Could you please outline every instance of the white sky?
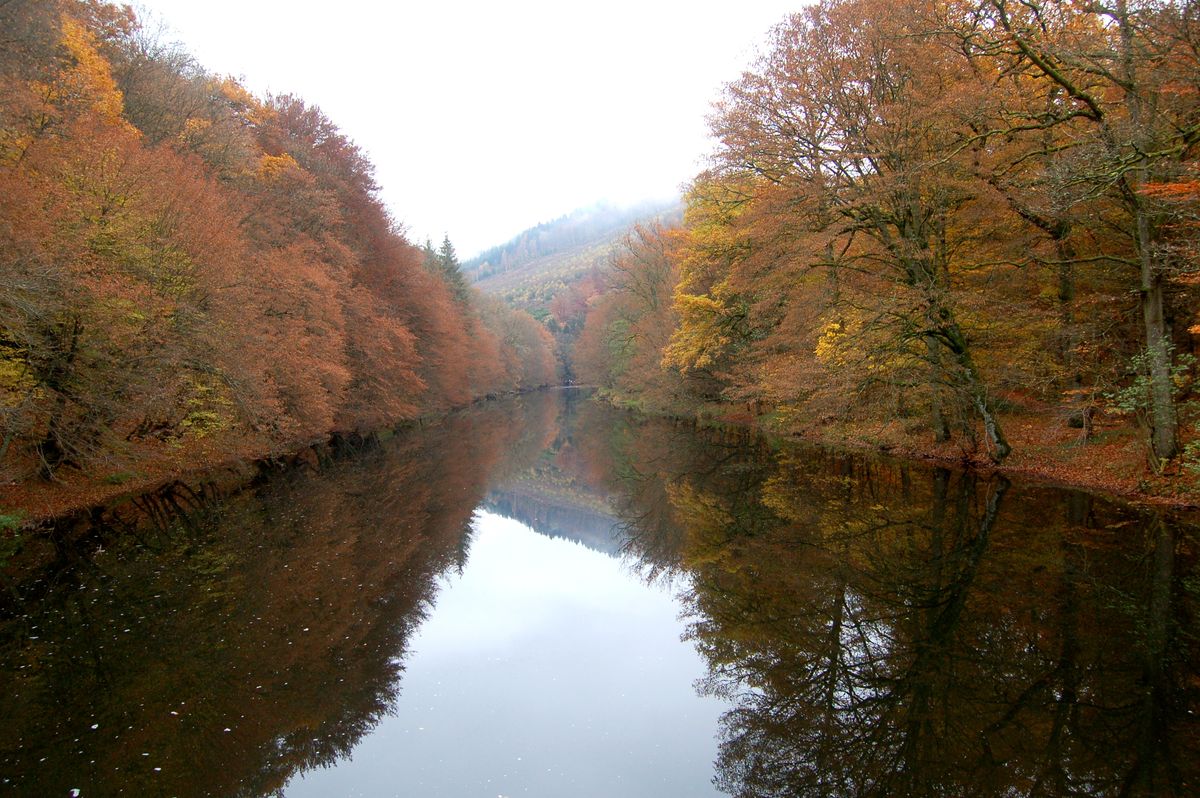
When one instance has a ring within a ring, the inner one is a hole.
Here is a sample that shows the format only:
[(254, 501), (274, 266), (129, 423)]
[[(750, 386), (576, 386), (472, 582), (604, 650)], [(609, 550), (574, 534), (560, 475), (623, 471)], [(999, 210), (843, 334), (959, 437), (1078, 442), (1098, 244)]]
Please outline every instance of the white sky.
[(448, 233), (461, 256), (468, 257), (531, 226), (601, 200), (621, 203), (670, 197), (698, 171), (709, 147), (704, 118), (723, 83), (735, 79), (765, 41), (769, 28), (802, 4), (802, 0), (692, 0), (597, 0), (587, 4), (566, 0), (424, 0), (420, 2), (259, 2), (255, 0), (139, 0), (140, 15), (150, 28), (156, 16), (211, 71), (242, 76), (253, 92), (293, 93), (320, 107), (375, 163), (384, 198), (416, 243)]

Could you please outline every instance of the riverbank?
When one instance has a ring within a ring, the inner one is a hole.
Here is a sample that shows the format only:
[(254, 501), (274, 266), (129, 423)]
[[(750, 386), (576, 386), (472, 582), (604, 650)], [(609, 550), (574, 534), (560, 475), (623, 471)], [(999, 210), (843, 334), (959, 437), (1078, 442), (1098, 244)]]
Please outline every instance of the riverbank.
[[(981, 449), (971, 450), (961, 441), (938, 444), (928, 439), (928, 434), (908, 429), (902, 420), (873, 424), (829, 423), (819, 427), (793, 427), (774, 414), (757, 414), (731, 407), (709, 407), (692, 415), (635, 406), (616, 397), (600, 395), (601, 400), (641, 413), (696, 420), (699, 424), (730, 424), (752, 428), (770, 436), (828, 447), (875, 451), (892, 457), (938, 463), (1114, 496), (1135, 503), (1186, 509), (1200, 507), (1200, 477), (1175, 464), (1161, 474), (1152, 474), (1147, 466), (1146, 448), (1141, 432), (1122, 419), (1099, 415), (1089, 440), (1065, 424), (1048, 422), (1044, 414), (1014, 413), (1003, 419), (1014, 452), (1000, 465), (989, 462)], [(36, 526), (156, 491), (175, 482), (229, 486), (248, 483), (263, 469), (303, 464), (316, 465), (322, 454), (350, 441), (331, 434), (320, 440), (297, 442), (284, 452), (218, 450), (186, 453), (186, 463), (177, 451), (162, 449), (146, 452), (135, 469), (118, 469), (92, 476), (74, 471), (53, 482), (31, 480), (14, 485), (0, 485), (0, 516), (15, 517), (21, 526)], [(381, 433), (384, 437), (406, 428), (428, 424), (492, 400), (484, 399), (440, 414), (402, 422)], [(202, 468), (188, 467), (195, 462), (212, 463)]]
[(1086, 440), (1081, 429), (1069, 427), (1057, 414), (1029, 409), (1005, 414), (1001, 420), (1013, 452), (1000, 464), (992, 463), (981, 443), (972, 448), (967, 441), (934, 442), (927, 430), (901, 419), (873, 423), (834, 421), (801, 427), (777, 413), (755, 413), (743, 406), (706, 406), (687, 414), (671, 410), (648, 408), (600, 391), (599, 399), (636, 412), (692, 419), (701, 424), (731, 424), (753, 428), (769, 436), (838, 449), (871, 450), (892, 457), (944, 464), (987, 474), (1000, 474), (1054, 486), (1103, 494), (1134, 503), (1180, 509), (1200, 508), (1200, 475), (1189, 470), (1177, 460), (1157, 475), (1151, 471), (1145, 433), (1122, 416), (1098, 413)]
[(19, 527), (35, 527), (154, 492), (172, 483), (232, 485), (249, 483), (261, 470), (303, 464), (316, 465), (323, 454), (345, 446), (353, 446), (373, 437), (386, 438), (403, 430), (436, 423), (445, 418), (489, 402), (521, 395), (526, 391), (491, 396), (435, 414), (398, 421), (391, 426), (367, 436), (330, 433), (321, 438), (294, 442), (290, 445), (271, 450), (246, 445), (241, 449), (231, 448), (229, 441), (207, 443), (202, 441), (186, 450), (163, 447), (143, 447), (128, 463), (88, 474), (77, 470), (60, 470), (53, 481), (32, 479), (10, 484), (0, 484), (0, 517), (14, 518)]
[(1187, 509), (1200, 507), (1200, 481), (1176, 461), (1159, 474), (1150, 471), (1144, 433), (1130, 426), (1118, 423), (1100, 425), (1086, 442), (1079, 430), (1032, 415), (1005, 418), (1005, 430), (1013, 452), (1000, 464), (993, 463), (982, 449), (971, 450), (956, 442), (937, 444), (889, 423), (866, 429), (848, 426), (791, 432), (789, 436), (822, 445), (871, 449), (893, 456), (964, 467), (982, 473), (992, 473), (1117, 497), (1133, 503)]
[[(0, 487), (0, 512), (19, 518), (22, 526), (36, 526), (156, 491), (174, 482), (232, 484), (249, 482), (260, 469), (276, 464), (286, 464), (316, 457), (318, 451), (335, 443), (335, 436), (304, 443), (298, 441), (283, 454), (260, 450), (232, 451), (186, 451), (186, 463), (178, 453), (167, 450), (149, 450), (134, 465), (94, 475), (78, 471), (59, 471), (54, 481), (34, 479)], [(209, 463), (201, 468), (194, 467), (196, 462)]]

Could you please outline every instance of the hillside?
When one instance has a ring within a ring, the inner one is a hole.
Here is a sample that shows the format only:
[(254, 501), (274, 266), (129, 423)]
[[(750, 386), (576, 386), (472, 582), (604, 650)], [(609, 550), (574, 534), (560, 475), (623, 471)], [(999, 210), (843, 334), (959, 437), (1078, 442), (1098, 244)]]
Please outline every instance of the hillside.
[(149, 485), (178, 474), (236, 460), (286, 453), (336, 435), (353, 438), (495, 395), (531, 389), (555, 381), (552, 338), (535, 320), (465, 289), (452, 269), (427, 263), (424, 252), (405, 238), (381, 198), (372, 162), (321, 110), (292, 95), (254, 96), (235, 80), (207, 72), (183, 50), (154, 42), (129, 8), (71, 0), (0, 4), (0, 294), (0, 534), (22, 513), (50, 515), (52, 503), (88, 503), (115, 486)]
[(589, 273), (605, 266), (614, 247), (634, 224), (655, 219), (679, 222), (683, 208), (677, 200), (667, 203), (645, 203), (625, 208), (601, 205), (575, 211), (558, 219), (538, 225), (523, 232), (506, 243), (490, 249), (462, 264), (462, 272), (484, 292), (498, 296), (510, 304), (543, 315), (551, 299), (569, 285)]

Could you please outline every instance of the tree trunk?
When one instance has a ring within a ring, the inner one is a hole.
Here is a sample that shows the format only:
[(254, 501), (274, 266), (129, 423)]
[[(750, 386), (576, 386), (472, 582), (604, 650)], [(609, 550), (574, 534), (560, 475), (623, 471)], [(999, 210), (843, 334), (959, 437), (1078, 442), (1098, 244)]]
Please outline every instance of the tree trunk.
[(949, 440), (950, 436), (949, 426), (943, 405), (942, 386), (944, 379), (944, 370), (941, 363), (939, 344), (934, 339), (926, 338), (926, 344), (930, 368), (930, 402), (931, 418), (936, 442), (944, 442)]
[(1154, 268), (1150, 247), (1150, 224), (1146, 212), (1139, 204), (1135, 211), (1137, 215), (1138, 243), (1141, 272), (1141, 306), (1148, 352), (1151, 395), (1150, 419), (1151, 423), (1151, 444), (1157, 467), (1177, 454), (1178, 423), (1174, 401), (1174, 389), (1171, 372), (1171, 349), (1164, 316), (1164, 294), (1162, 280)]
[(943, 310), (943, 317), (946, 321), (939, 331), (939, 337), (954, 355), (956, 363), (962, 372), (965, 393), (979, 414), (984, 426), (987, 439), (992, 446), (991, 458), (997, 463), (1002, 462), (1011, 452), (1011, 447), (1006, 438), (985, 387), (974, 366), (965, 337), (952, 318), (948, 310)]
[(1171, 353), (1164, 315), (1163, 279), (1154, 262), (1154, 225), (1142, 191), (1149, 176), (1149, 166), (1144, 154), (1150, 151), (1150, 114), (1144, 106), (1136, 65), (1135, 38), (1136, 33), (1127, 0), (1117, 0), (1116, 7), (1124, 84), (1133, 89), (1125, 91), (1125, 105), (1128, 113), (1133, 147), (1139, 154), (1139, 165), (1124, 174), (1123, 191), (1135, 224), (1135, 241), (1139, 260), (1141, 305), (1147, 348), (1151, 394), (1151, 444), (1157, 468), (1177, 454), (1177, 420), (1171, 370)]
[(83, 329), (81, 319), (73, 315), (69, 322), (61, 325), (70, 330), (67, 334), (68, 340), (60, 361), (54, 364), (47, 375), (41, 381), (41, 386), (53, 392), (55, 396), (54, 406), (48, 418), (46, 433), (43, 440), (35, 447), (40, 460), (39, 473), (45, 481), (53, 481), (55, 469), (67, 459), (67, 451), (63, 440), (70, 432), (64, 428), (64, 419), (69, 399), (69, 386), (72, 371), (79, 347), (79, 341)]

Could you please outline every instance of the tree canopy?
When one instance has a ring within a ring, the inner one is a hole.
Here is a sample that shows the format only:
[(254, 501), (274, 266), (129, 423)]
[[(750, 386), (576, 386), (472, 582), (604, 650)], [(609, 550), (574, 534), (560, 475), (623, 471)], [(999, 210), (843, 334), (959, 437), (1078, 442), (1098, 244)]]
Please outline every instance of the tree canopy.
[(0, 481), (16, 483), (36, 474), (52, 480), (70, 472), (118, 481), (164, 460), (194, 464), (281, 451), (330, 434), (360, 434), (489, 395), (541, 386), (555, 379), (548, 337), (533, 330), (530, 318), (483, 302), (464, 282), (449, 238), (442, 244), (440, 269), (431, 271), (380, 200), (372, 163), (323, 111), (294, 96), (254, 97), (234, 80), (209, 74), (184, 52), (141, 27), (131, 10), (92, 0), (0, 3), (0, 290)]
[[(775, 28), (753, 68), (725, 88), (709, 119), (715, 145), (708, 168), (691, 184), (683, 227), (672, 234), (664, 265), (647, 265), (633, 244), (619, 261), (638, 271), (637, 280), (618, 267), (609, 292), (593, 303), (576, 356), (579, 367), (618, 400), (726, 415), (739, 405), (790, 430), (846, 425), (879, 429), (892, 441), (917, 436), (998, 463), (1013, 449), (1005, 430), (1037, 423), (1048, 437), (1073, 427), (1086, 438), (1101, 415), (1114, 426), (1137, 423), (1154, 470), (1168, 467), (1195, 435), (1190, 407), (1195, 321), (1195, 163), (1200, 134), (1197, 4), (1124, 0), (1113, 5), (1044, 2), (883, 3), (878, 0), (825, 0), (788, 17)], [(657, 313), (650, 331), (631, 333), (629, 285), (665, 277), (671, 285), (671, 311)], [(633, 362), (658, 364), (654, 378), (621, 379)]]

